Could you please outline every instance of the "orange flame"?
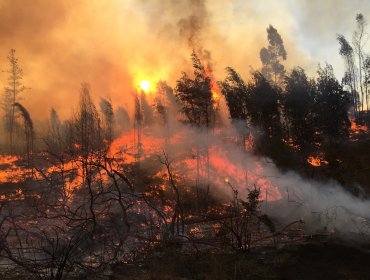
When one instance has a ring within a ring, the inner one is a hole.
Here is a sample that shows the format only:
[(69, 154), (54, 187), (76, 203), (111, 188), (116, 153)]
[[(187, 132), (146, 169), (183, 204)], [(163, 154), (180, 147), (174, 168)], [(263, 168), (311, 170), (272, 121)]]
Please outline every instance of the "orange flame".
[(314, 156), (312, 155), (307, 158), (307, 162), (311, 165), (315, 167), (319, 167), (323, 165), (327, 165), (329, 162), (323, 159), (322, 156), (318, 155), (320, 156)]
[(356, 135), (357, 136), (368, 133), (369, 129), (367, 125), (365, 124), (358, 124), (354, 118), (350, 118), (351, 126), (349, 131), (350, 135), (350, 139), (353, 141), (358, 141), (358, 139), (356, 139)]
[[(242, 163), (238, 164), (230, 160), (226, 151), (223, 151), (222, 147), (214, 144), (209, 147), (209, 175), (213, 184), (219, 188), (228, 188), (226, 184), (230, 183), (242, 189), (255, 184), (259, 187), (263, 193), (268, 193), (268, 200), (276, 200), (281, 199), (281, 195), (277, 187), (272, 184), (272, 182), (263, 176), (263, 167), (257, 161), (253, 159), (254, 165), (250, 170), (246, 170)], [(135, 143), (135, 131), (132, 130), (128, 133), (123, 135), (112, 143), (110, 153), (113, 156), (124, 158), (125, 163), (133, 163), (138, 160), (145, 160), (145, 158), (155, 155), (161, 155), (164, 150), (172, 145), (181, 146), (182, 143), (187, 143), (190, 135), (179, 133), (175, 134), (168, 138), (165, 147), (165, 141), (162, 136), (157, 136), (144, 133), (141, 138), (140, 153), (139, 158), (137, 154), (138, 150), (137, 143)], [(195, 151), (189, 152), (180, 151), (172, 155), (175, 160), (173, 164), (173, 171), (188, 179), (195, 180), (197, 172), (197, 159)], [(200, 155), (198, 160), (201, 162), (200, 176), (206, 181), (207, 173), (205, 166), (206, 159), (205, 155)], [(162, 178), (166, 172), (163, 170), (156, 174)], [(253, 142), (253, 135), (249, 141)], [(227, 183), (224, 179), (227, 178)]]
[(25, 181), (29, 175), (29, 171), (26, 167), (25, 169), (18, 166), (16, 162), (20, 160), (20, 158), (16, 156), (5, 155), (1, 155), (3, 156), (0, 156), (0, 183), (20, 183)]

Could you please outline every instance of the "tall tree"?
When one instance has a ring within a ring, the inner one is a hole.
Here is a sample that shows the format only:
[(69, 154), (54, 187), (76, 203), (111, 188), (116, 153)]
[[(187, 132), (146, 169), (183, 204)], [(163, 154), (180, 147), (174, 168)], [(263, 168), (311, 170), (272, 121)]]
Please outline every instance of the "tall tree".
[[(206, 130), (207, 140), (208, 138), (209, 128), (213, 127), (215, 114), (214, 113), (215, 108), (214, 105), (215, 104), (212, 93), (211, 79), (207, 73), (206, 69), (199, 58), (193, 50), (192, 56), (194, 78), (192, 79), (185, 73), (183, 73), (181, 78), (177, 81), (177, 85), (175, 91), (175, 95), (179, 100), (181, 111), (186, 117), (191, 124), (199, 128), (205, 128)], [(209, 158), (209, 153), (208, 140), (204, 152), (206, 158), (205, 163), (207, 182), (207, 194), (209, 190), (210, 171)], [(200, 155), (201, 155), (200, 147), (197, 146), (196, 156), (197, 160), (197, 187), (199, 182), (201, 165)], [(199, 194), (198, 188), (197, 193)]]
[(151, 126), (153, 123), (153, 109), (149, 102), (147, 98), (147, 95), (143, 92), (141, 92), (140, 97), (140, 102), (143, 115), (144, 119), (143, 119), (145, 127), (146, 126)]
[(74, 121), (74, 134), (76, 138), (75, 142), (78, 153), (85, 159), (89, 157), (91, 153), (98, 150), (102, 147), (101, 128), (99, 115), (97, 110), (94, 104), (91, 99), (90, 92), (90, 88), (87, 83), (83, 83), (81, 87), (79, 105), (77, 114)]
[(274, 136), (280, 136), (281, 130), (280, 118), (280, 114), (278, 100), (278, 93), (261, 72), (255, 71), (251, 73), (252, 78), (247, 87), (248, 91), (247, 112), (251, 125), (258, 127), (260, 127), (267, 137), (270, 138)]
[(369, 110), (369, 86), (368, 77), (370, 76), (368, 64), (368, 55), (365, 51), (365, 45), (367, 42), (367, 34), (365, 29), (367, 24), (366, 20), (363, 15), (360, 13), (356, 15), (356, 27), (352, 37), (352, 45), (350, 45), (343, 35), (338, 35), (337, 38), (340, 44), (340, 55), (345, 58), (346, 66), (346, 71), (342, 83), (350, 87), (351, 95), (354, 105), (354, 112), (356, 117), (365, 110)]
[(339, 51), (340, 55), (344, 58), (346, 67), (346, 71), (343, 80), (343, 84), (349, 87), (351, 95), (351, 98), (353, 110), (354, 115), (357, 116), (359, 103), (358, 97), (357, 86), (357, 77), (355, 69), (355, 64), (353, 50), (352, 46), (349, 43), (343, 35), (338, 34), (337, 39), (340, 45), (340, 49)]
[(33, 123), (29, 113), (26, 108), (22, 105), (17, 102), (13, 104), (13, 107), (18, 110), (23, 120), (24, 126), (25, 139), (26, 147), (26, 152), (28, 164), (32, 164), (31, 163), (33, 148), (33, 142), (34, 136)]
[[(138, 92), (135, 96), (135, 102), (134, 121), (134, 131), (136, 128), (137, 132), (137, 141), (138, 154), (140, 154), (141, 148), (141, 137), (142, 129), (144, 118), (144, 116), (141, 104), (141, 100), (138, 95)], [(136, 135), (135, 136), (136, 133), (134, 133), (135, 137)]]
[(353, 38), (353, 42), (355, 53), (357, 54), (358, 70), (359, 85), (359, 89), (361, 96), (361, 109), (363, 112), (365, 103), (365, 101), (367, 105), (367, 96), (364, 87), (364, 68), (365, 56), (363, 48), (366, 41), (365, 38), (365, 31), (366, 21), (364, 17), (361, 13), (360, 13), (356, 15), (356, 20), (357, 26), (355, 32), (354, 30)]
[(366, 97), (366, 110), (370, 110), (369, 105), (370, 97), (369, 99), (370, 91), (370, 55), (366, 55), (364, 62), (364, 85)]
[(26, 88), (22, 83), (23, 75), (23, 71), (19, 64), (19, 62), (15, 55), (15, 49), (11, 49), (9, 53), (7, 58), (9, 63), (9, 69), (5, 71), (8, 73), (8, 83), (4, 91), (3, 105), (5, 120), (5, 128), (8, 134), (9, 139), (9, 143), (10, 153), (14, 152), (13, 151), (13, 145), (15, 122), (15, 108), (14, 104), (18, 102), (19, 96)]
[(207, 74), (206, 69), (194, 51), (191, 56), (192, 57), (194, 73), (194, 79), (191, 79), (184, 71), (181, 78), (177, 81), (177, 85), (175, 90), (175, 94), (181, 105), (181, 111), (187, 118), (189, 122), (199, 127), (210, 127), (212, 121), (214, 101), (212, 97), (211, 80)]
[(227, 75), (223, 82), (218, 83), (220, 84), (222, 94), (224, 95), (227, 103), (231, 119), (234, 120), (246, 120), (247, 116), (247, 101), (248, 91), (247, 86), (243, 80), (237, 72), (231, 67), (226, 68)]
[(104, 98), (101, 98), (100, 103), (99, 102), (101, 112), (103, 117), (104, 136), (104, 140), (106, 141), (109, 146), (113, 140), (113, 128), (114, 114), (112, 105), (110, 101)]
[(345, 91), (334, 75), (332, 66), (327, 64), (325, 67), (319, 67), (318, 71), (317, 90), (315, 100), (315, 111), (317, 122), (321, 134), (323, 139), (327, 138), (330, 144), (340, 143), (342, 141), (348, 136), (348, 130), (350, 126), (348, 115), (348, 110), (350, 103), (350, 98), (349, 93)]
[(52, 134), (52, 135), (56, 137), (60, 137), (61, 122), (58, 115), (57, 111), (53, 108), (51, 108), (50, 115), (50, 123)]
[(117, 133), (121, 133), (125, 131), (127, 131), (132, 128), (131, 124), (131, 120), (129, 115), (126, 109), (120, 106), (118, 106), (115, 111), (114, 113), (115, 117), (114, 116), (115, 130), (113, 130)]
[(279, 86), (283, 79), (285, 73), (285, 69), (281, 62), (287, 58), (287, 54), (281, 37), (277, 30), (271, 25), (267, 29), (267, 36), (269, 44), (267, 48), (262, 48), (260, 52), (260, 58), (263, 66), (262, 69), (262, 74), (266, 77), (268, 81), (272, 82), (275, 86)]
[(157, 113), (160, 117), (166, 127), (168, 126), (170, 114), (171, 106), (175, 105), (173, 101), (174, 100), (170, 100), (173, 93), (172, 89), (169, 87), (165, 81), (159, 81), (157, 84), (157, 92), (156, 96), (154, 100), (154, 108)]
[(227, 75), (224, 81), (220, 82), (219, 85), (221, 89), (221, 92), (225, 97), (231, 119), (238, 133), (238, 137), (237, 141), (243, 145), (245, 149), (245, 144), (246, 130), (248, 114), (247, 110), (248, 106), (248, 89), (246, 84), (237, 72), (231, 67), (226, 68)]
[(63, 151), (63, 142), (62, 137), (65, 135), (62, 135), (62, 124), (59, 118), (57, 111), (53, 108), (52, 107), (50, 112), (49, 129), (49, 135), (45, 141), (48, 148), (49, 153), (53, 154), (58, 155), (60, 156)]
[(308, 79), (303, 69), (298, 67), (293, 69), (289, 75), (285, 77), (284, 84), (284, 93), (282, 96), (282, 102), (284, 115), (288, 124), (288, 134), (294, 144), (299, 145), (301, 150), (313, 142), (314, 130), (314, 115), (313, 115), (315, 99), (315, 82)]

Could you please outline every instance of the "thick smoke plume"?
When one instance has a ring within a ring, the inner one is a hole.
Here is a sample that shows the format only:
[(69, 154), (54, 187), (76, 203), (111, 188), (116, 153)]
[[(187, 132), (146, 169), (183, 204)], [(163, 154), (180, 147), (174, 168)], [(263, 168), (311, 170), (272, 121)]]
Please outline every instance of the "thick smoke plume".
[[(297, 2), (287, 1), (242, 1), (238, 0), (218, 1), (185, 0), (181, 1), (151, 1), (115, 0), (107, 2), (95, 0), (60, 1), (35, 0), (30, 3), (20, 0), (0, 1), (0, 34), (2, 41), (0, 48), (0, 63), (2, 70), (6, 69), (6, 57), (10, 48), (15, 48), (24, 72), (24, 83), (32, 88), (22, 102), (35, 120), (46, 119), (50, 110), (38, 110), (40, 103), (46, 108), (54, 107), (63, 120), (73, 113), (73, 104), (78, 102), (78, 92), (82, 81), (90, 84), (94, 100), (98, 101), (101, 96), (109, 96), (114, 107), (123, 106), (133, 113), (133, 101), (132, 94), (137, 88), (140, 79), (165, 80), (173, 87), (182, 70), (186, 71), (190, 68), (189, 57), (192, 49), (203, 55), (202, 59), (212, 53), (212, 69), (216, 80), (221, 80), (224, 76), (224, 67), (232, 66), (246, 78), (251, 67), (256, 68), (260, 67), (259, 50), (266, 45), (266, 27), (271, 23), (282, 35), (288, 54), (287, 65), (299, 65), (314, 73), (318, 62), (326, 61), (335, 64), (335, 69), (341, 69), (342, 62), (337, 54), (335, 35), (339, 33), (349, 37), (355, 25), (354, 18), (359, 11), (368, 17), (370, 7), (363, 1), (347, 1), (318, 3), (310, 1)], [(6, 83), (7, 76), (3, 74), (0, 77), (2, 84)]]

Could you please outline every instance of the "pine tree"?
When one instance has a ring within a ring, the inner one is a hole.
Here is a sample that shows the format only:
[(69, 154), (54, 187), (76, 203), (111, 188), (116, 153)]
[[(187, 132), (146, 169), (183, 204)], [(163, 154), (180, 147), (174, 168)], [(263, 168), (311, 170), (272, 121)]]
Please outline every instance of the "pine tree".
[(5, 129), (8, 134), (9, 147), (10, 153), (13, 153), (14, 145), (15, 119), (15, 106), (13, 104), (17, 103), (19, 99), (19, 95), (27, 89), (22, 83), (23, 75), (23, 71), (19, 64), (19, 62), (15, 55), (15, 49), (11, 49), (8, 56), (9, 69), (5, 72), (9, 74), (8, 79), (8, 85), (5, 87), (3, 99), (3, 106), (5, 121)]

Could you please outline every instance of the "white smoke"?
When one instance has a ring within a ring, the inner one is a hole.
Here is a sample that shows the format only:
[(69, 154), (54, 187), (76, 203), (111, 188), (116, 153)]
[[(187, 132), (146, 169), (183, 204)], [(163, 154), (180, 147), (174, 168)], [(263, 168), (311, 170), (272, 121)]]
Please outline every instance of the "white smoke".
[(311, 179), (306, 179), (294, 172), (281, 172), (270, 158), (254, 156), (235, 143), (236, 130), (231, 126), (211, 131), (200, 130), (187, 125), (177, 123), (167, 127), (166, 133), (161, 125), (145, 129), (142, 137), (145, 151), (145, 138), (154, 137), (161, 140), (168, 136), (168, 142), (162, 141), (160, 146), (157, 141), (150, 149), (150, 153), (160, 155), (165, 151), (173, 162), (173, 170), (187, 179), (188, 184), (194, 184), (197, 174), (195, 166), (197, 147), (201, 155), (200, 166), (203, 185), (207, 184), (206, 151), (208, 147), (210, 161), (209, 176), (210, 193), (220, 198), (232, 199), (232, 192), (230, 186), (238, 190), (239, 198), (246, 199), (249, 190), (255, 186), (261, 189), (261, 201), (267, 199), (267, 203), (262, 203), (261, 210), (283, 225), (298, 220), (302, 220), (307, 234), (325, 233), (343, 236), (370, 239), (370, 201), (353, 195), (336, 181), (321, 182)]

